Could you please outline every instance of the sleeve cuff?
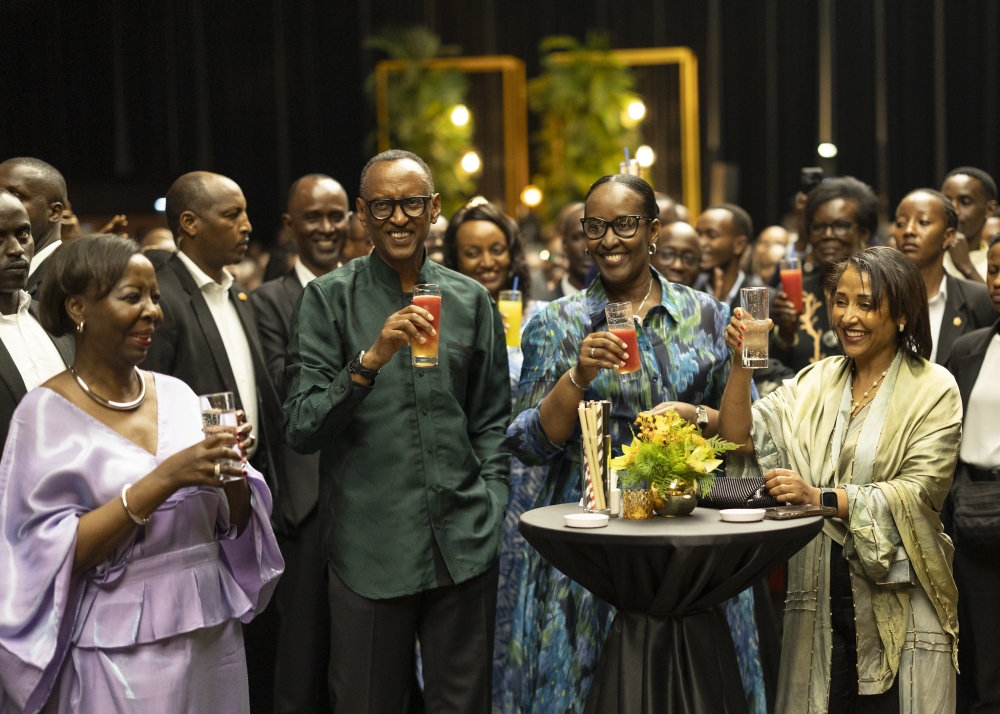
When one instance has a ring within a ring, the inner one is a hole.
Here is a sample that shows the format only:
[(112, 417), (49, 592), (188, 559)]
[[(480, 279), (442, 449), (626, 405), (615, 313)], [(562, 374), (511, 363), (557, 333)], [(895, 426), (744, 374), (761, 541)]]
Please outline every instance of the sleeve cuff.
[(509, 428), (506, 443), (511, 452), (523, 463), (528, 466), (537, 465), (549, 462), (556, 456), (564, 451), (565, 445), (554, 445), (548, 438), (541, 424), (540, 410), (537, 406), (521, 413), (516, 417)]

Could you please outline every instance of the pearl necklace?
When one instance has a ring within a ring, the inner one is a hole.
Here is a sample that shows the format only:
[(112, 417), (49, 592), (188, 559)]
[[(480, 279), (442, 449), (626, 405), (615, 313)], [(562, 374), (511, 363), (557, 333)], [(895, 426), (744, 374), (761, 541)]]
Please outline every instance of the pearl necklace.
[(861, 398), (853, 403), (851, 414), (852, 419), (856, 414), (860, 407), (865, 401), (871, 391), (878, 387), (879, 384), (887, 374), (888, 370), (885, 370), (872, 385), (872, 387), (865, 391)]

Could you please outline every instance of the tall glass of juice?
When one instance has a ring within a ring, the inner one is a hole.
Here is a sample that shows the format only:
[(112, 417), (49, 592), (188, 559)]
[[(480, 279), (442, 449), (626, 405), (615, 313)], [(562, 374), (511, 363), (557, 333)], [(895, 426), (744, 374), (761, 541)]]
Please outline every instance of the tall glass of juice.
[(741, 288), (743, 316), (741, 322), (744, 329), (742, 357), (744, 366), (751, 369), (764, 368), (768, 367), (768, 316), (769, 304), (767, 288), (763, 287)]
[(800, 313), (804, 311), (803, 298), (802, 271), (800, 262), (797, 257), (792, 256), (781, 261), (780, 268), (780, 276), (783, 290), (786, 294), (790, 302), (795, 306), (795, 310)]
[(635, 323), (633, 319), (631, 302), (609, 303), (606, 307), (606, 314), (609, 331), (625, 343), (625, 351), (628, 355), (624, 366), (618, 368), (617, 372), (622, 380), (631, 380), (640, 376), (641, 365)]
[(506, 324), (505, 332), (506, 336), (506, 346), (511, 347), (520, 347), (520, 335), (523, 311), (522, 293), (518, 290), (503, 290), (499, 292), (498, 308)]
[(414, 286), (412, 303), (426, 310), (434, 317), (431, 322), (435, 331), (434, 336), (420, 329), (420, 333), (427, 341), (422, 343), (417, 339), (411, 340), (412, 363), (413, 367), (434, 367), (438, 365), (439, 342), (441, 331), (441, 287), (435, 284), (422, 284)]

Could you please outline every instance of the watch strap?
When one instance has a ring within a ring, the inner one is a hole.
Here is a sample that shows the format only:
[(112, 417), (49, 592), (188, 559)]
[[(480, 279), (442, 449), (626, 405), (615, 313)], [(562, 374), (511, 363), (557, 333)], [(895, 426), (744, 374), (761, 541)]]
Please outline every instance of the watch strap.
[(831, 488), (822, 488), (821, 493), (820, 506), (837, 509), (839, 505), (839, 500), (835, 490)]
[(353, 361), (349, 364), (348, 368), (350, 373), (357, 374), (363, 378), (373, 382), (381, 370), (375, 370), (365, 367), (363, 363), (363, 358), (366, 353), (366, 350), (361, 350)]

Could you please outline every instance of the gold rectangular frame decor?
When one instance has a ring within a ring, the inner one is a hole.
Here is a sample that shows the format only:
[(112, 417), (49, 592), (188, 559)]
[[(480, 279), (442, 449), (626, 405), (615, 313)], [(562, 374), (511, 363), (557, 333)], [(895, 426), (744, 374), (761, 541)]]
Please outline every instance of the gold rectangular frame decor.
[(693, 218), (701, 213), (701, 166), (698, 91), (697, 57), (689, 47), (673, 47), (626, 49), (612, 50), (613, 56), (625, 66), (647, 66), (678, 65), (680, 82), (680, 107), (681, 159), (683, 190), (683, 202)]
[[(522, 189), (529, 181), (526, 73), (524, 62), (513, 56), (495, 55), (491, 56), (438, 58), (421, 61), (422, 66), (432, 69), (457, 69), (466, 73), (502, 73), (503, 130), (505, 190), (508, 215), (516, 216)], [(376, 100), (379, 152), (390, 149), (389, 132), (388, 79), (389, 72), (405, 70), (409, 63), (407, 60), (381, 60), (375, 66)]]

